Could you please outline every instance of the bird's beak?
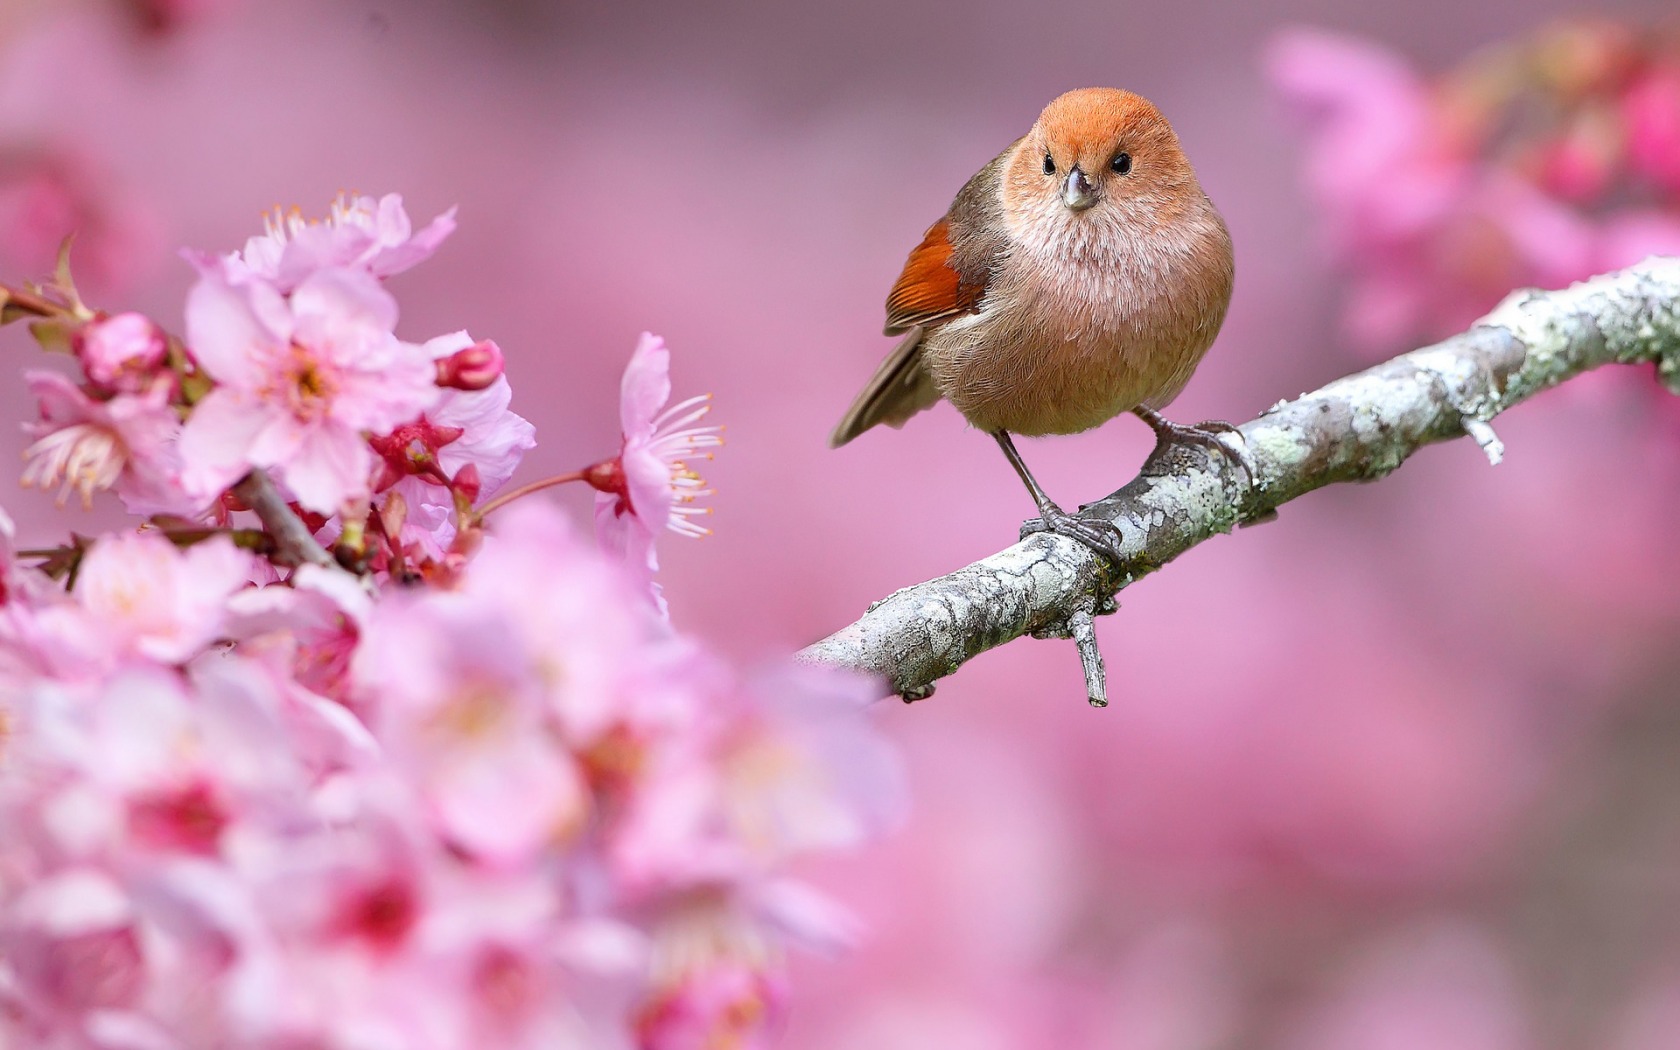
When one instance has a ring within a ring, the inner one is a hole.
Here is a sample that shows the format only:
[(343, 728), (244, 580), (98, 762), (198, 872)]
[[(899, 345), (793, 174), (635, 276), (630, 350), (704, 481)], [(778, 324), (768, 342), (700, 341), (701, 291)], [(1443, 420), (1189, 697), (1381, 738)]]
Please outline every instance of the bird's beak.
[(1069, 172), (1065, 181), (1062, 193), (1064, 204), (1073, 211), (1083, 211), (1097, 202), (1098, 196), (1095, 186), (1076, 164)]

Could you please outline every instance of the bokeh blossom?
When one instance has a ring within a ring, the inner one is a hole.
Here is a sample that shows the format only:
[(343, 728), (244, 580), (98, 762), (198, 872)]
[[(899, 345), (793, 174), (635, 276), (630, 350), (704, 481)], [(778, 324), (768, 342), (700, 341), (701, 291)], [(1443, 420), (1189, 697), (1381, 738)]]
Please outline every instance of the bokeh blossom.
[(1657, 254), (1680, 252), (1680, 133), (1680, 53), (1665, 34), (1641, 35), (1615, 22), (1581, 21), (1559, 24), (1477, 53), (1443, 76), (1427, 77), (1381, 44), (1321, 30), (1296, 29), (1277, 34), (1267, 51), (1265, 67), (1275, 89), (1307, 130), (1306, 176), (1321, 211), (1329, 251), (1350, 281), (1343, 325), (1360, 346), (1388, 351), (1460, 330), (1515, 286), (1559, 286)]

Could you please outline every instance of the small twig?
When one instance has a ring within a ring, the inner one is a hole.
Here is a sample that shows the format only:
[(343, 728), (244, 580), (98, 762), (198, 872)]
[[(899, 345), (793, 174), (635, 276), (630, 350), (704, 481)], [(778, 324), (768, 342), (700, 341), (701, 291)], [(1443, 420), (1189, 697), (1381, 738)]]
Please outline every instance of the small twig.
[(1103, 708), (1108, 706), (1105, 665), (1096, 638), (1092, 615), (1089, 609), (1082, 607), (1069, 616), (1068, 627), (1079, 655), (1086, 684), (1088, 702), (1092, 707)]
[(566, 483), (585, 480), (587, 471), (577, 471), (532, 482), (500, 495), (474, 510), (474, 517), (481, 522), (492, 512), (523, 497), (544, 489)]
[(308, 563), (337, 569), (337, 563), (315, 539), (303, 522), (282, 497), (270, 477), (262, 469), (254, 469), (232, 489), (233, 493), (257, 515), (274, 544), (272, 560), (277, 564), (288, 568)]

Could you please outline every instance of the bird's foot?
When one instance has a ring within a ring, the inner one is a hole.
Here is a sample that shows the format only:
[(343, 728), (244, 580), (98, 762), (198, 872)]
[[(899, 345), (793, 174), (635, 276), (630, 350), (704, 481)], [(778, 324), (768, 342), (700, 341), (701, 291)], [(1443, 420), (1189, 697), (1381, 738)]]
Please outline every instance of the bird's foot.
[(1209, 420), (1193, 425), (1175, 424), (1154, 412), (1140, 407), (1134, 410), (1155, 432), (1157, 439), (1157, 449), (1175, 444), (1196, 445), (1233, 462), (1242, 469), (1251, 486), (1256, 483), (1257, 471), (1240, 428), (1222, 421)]
[(1019, 534), (1021, 539), (1040, 532), (1051, 532), (1071, 538), (1090, 548), (1116, 566), (1124, 564), (1125, 557), (1122, 550), (1123, 536), (1118, 526), (1068, 513), (1051, 504), (1041, 509), (1041, 517), (1023, 522)]

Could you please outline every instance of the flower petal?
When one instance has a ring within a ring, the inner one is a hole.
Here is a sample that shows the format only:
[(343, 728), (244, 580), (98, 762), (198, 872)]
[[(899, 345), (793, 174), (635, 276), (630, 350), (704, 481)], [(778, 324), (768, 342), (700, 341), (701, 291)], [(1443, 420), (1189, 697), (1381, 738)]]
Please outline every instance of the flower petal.
[(621, 386), (621, 423), (626, 439), (651, 434), (653, 422), (670, 397), (669, 362), (670, 356), (663, 339), (645, 331), (624, 373)]
[(323, 425), (311, 429), (291, 459), (277, 468), (278, 475), (305, 508), (329, 515), (336, 513), (352, 498), (367, 495), (373, 460), (372, 452), (357, 432), (333, 425)]
[(220, 273), (206, 272), (189, 292), (185, 312), (187, 339), (192, 355), (217, 382), (238, 387), (257, 386), (264, 378), (263, 359), (269, 355), (257, 351), (281, 349), (291, 340), (293, 325), (290, 314), (278, 292), (260, 280), (233, 285)]

